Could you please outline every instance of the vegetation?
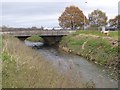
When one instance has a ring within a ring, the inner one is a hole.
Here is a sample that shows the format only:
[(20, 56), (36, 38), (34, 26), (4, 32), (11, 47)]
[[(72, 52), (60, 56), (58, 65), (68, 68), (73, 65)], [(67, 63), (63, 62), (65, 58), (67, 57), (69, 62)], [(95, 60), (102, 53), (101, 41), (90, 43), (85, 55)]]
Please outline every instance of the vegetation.
[(110, 31), (108, 36), (104, 35), (106, 34), (101, 33), (101, 31), (93, 30), (86, 30), (88, 31), (84, 30), (79, 30), (81, 31), (77, 31), (76, 33), (73, 33), (73, 35), (77, 35), (82, 34), (91, 35), (102, 36), (111, 38), (115, 40), (118, 40), (118, 31)]
[(2, 68), (2, 87), (5, 88), (63, 88), (67, 87), (68, 88), (72, 87), (75, 88), (75, 87), (86, 88), (93, 87), (93, 85), (91, 85), (91, 82), (89, 85), (83, 81), (77, 81), (79, 80), (73, 81), (71, 76), (67, 74), (62, 74), (57, 71), (54, 68), (51, 64), (51, 63), (46, 60), (37, 52), (33, 49), (24, 45), (22, 42), (17, 39), (13, 37), (9, 36), (4, 36), (3, 39), (3, 43), (4, 45), (2, 53), (2, 59), (3, 63)]
[(86, 17), (83, 13), (79, 8), (74, 6), (69, 6), (71, 7), (66, 7), (66, 9), (65, 10), (59, 18), (58, 21), (59, 19), (59, 25), (64, 28), (68, 28), (75, 29), (78, 27), (82, 26), (84, 23), (84, 17), (87, 24), (88, 22), (88, 21)]
[(40, 36), (36, 35), (32, 36), (27, 38), (28, 41), (39, 42), (44, 42), (44, 41)]
[(110, 19), (109, 22), (110, 26), (120, 26), (119, 23), (120, 25), (120, 20), (119, 22), (120, 18), (120, 15), (117, 15), (114, 19)]
[[(2, 89), (2, 55), (1, 53), (0, 55), (0, 89)], [(2, 50), (2, 37), (0, 35), (0, 54), (1, 52)]]
[(91, 14), (89, 14), (90, 21), (92, 25), (101, 26), (105, 26), (107, 23), (107, 17), (105, 13), (100, 10), (96, 9), (98, 10), (93, 10), (95, 11), (91, 12)]
[(104, 66), (108, 68), (110, 68), (114, 69), (113, 72), (117, 73), (117, 68), (120, 67), (118, 64), (119, 60), (118, 62), (118, 51), (120, 47), (118, 47), (118, 42), (116, 38), (117, 36), (118, 38), (118, 32), (110, 32), (110, 37), (106, 36), (100, 32), (98, 31), (94, 31), (90, 30), (92, 31), (77, 31), (77, 32), (72, 34), (65, 37), (64, 36), (60, 44), (60, 48), (61, 48), (66, 51), (69, 52), (82, 56), (88, 59), (89, 60), (93, 61), (98, 64)]

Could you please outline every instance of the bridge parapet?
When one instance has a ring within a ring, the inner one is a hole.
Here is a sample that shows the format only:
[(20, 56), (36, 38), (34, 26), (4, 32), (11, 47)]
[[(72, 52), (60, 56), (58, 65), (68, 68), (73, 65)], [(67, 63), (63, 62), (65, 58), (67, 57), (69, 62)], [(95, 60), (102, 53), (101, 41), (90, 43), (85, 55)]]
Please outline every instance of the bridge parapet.
[[(40, 36), (64, 36), (64, 35), (67, 35), (73, 32), (76, 32), (71, 30), (71, 31), (70, 30), (68, 31), (68, 30), (22, 30), (22, 31), (17, 31), (16, 29), (15, 31), (12, 30), (12, 31), (8, 31), (6, 33), (14, 36), (33, 36), (33, 35), (40, 35)], [(5, 32), (4, 33), (5, 33)]]

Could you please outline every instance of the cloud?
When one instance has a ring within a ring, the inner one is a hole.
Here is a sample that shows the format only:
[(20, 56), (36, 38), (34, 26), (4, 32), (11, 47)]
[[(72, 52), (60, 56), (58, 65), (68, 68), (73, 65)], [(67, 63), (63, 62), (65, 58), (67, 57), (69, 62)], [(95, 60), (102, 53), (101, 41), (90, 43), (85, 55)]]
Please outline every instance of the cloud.
[[(50, 26), (50, 25), (52, 26), (55, 25), (57, 26), (56, 23), (59, 23), (57, 22), (58, 15), (57, 14), (54, 15), (54, 14), (53, 15), (49, 15), (49, 16), (41, 16), (41, 15), (35, 15), (35, 16), (22, 16), (23, 17), (11, 16), (11, 15), (10, 16), (7, 15), (7, 16), (3, 16), (3, 19), (2, 22), (3, 24), (6, 24), (11, 26), (12, 25), (13, 26), (17, 25), (17, 26), (21, 26), (24, 25), (25, 26), (25, 23), (27, 26), (29, 24), (30, 26), (33, 26), (34, 25), (34, 26), (36, 26), (36, 23), (39, 28), (42, 25), (42, 26)], [(53, 24), (53, 22), (56, 22), (56, 23)], [(51, 25), (52, 23), (53, 25)], [(10, 23), (10, 24), (7, 23)], [(49, 25), (46, 25), (49, 24)], [(51, 22), (51, 24), (50, 23)], [(33, 24), (33, 25), (32, 24)], [(29, 26), (28, 26), (29, 27)]]
[(3, 3), (3, 8), (2, 6), (3, 11), (3, 15), (8, 13), (14, 15), (23, 15), (27, 14), (31, 15), (34, 14), (38, 14), (42, 15), (45, 14), (43, 15), (48, 14), (54, 14), (59, 13), (60, 10), (63, 6), (64, 8), (64, 3), (61, 3), (61, 4), (57, 2), (58, 3), (50, 3), (52, 2), (44, 3), (46, 2), (39, 3), (33, 2), (34, 3), (29, 2), (29, 3), (24, 2), (26, 3), (22, 2), (20, 3), (16, 2), (10, 3), (6, 2), (8, 3)]
[(5, 0), (1, 2), (72, 2), (74, 0), (21, 0), (23, 1), (19, 0)]
[[(26, 0), (22, 1), (18, 0), (4, 0), (2, 3), (2, 14), (0, 14), (0, 20), (2, 23), (0, 22), (0, 25), (3, 24), (12, 26), (17, 27), (28, 27), (33, 25), (38, 27), (42, 25), (43, 26), (47, 26), (51, 27), (58, 26), (58, 18), (65, 9), (65, 7), (72, 5), (78, 6), (83, 12), (86, 16), (94, 10), (97, 9), (103, 10), (101, 11), (105, 12), (109, 19), (112, 18), (114, 18), (118, 13), (118, 1), (120, 0), (98, 0), (100, 1), (96, 0), (58, 0)], [(85, 3), (86, 2), (88, 3)]]
[[(106, 13), (106, 15), (107, 15), (109, 19), (115, 17), (117, 14), (118, 16), (118, 4), (119, 0), (113, 0), (115, 1), (111, 0), (98, 0), (100, 1), (96, 0), (84, 0), (78, 1), (80, 0), (74, 0), (73, 4), (77, 5), (77, 7), (78, 5), (80, 9), (81, 8), (84, 12), (87, 17), (88, 13), (90, 13), (94, 10), (99, 9)], [(78, 3), (79, 2), (81, 3)], [(88, 3), (85, 3), (86, 2)]]
[[(44, 26), (47, 26), (47, 23), (51, 21), (51, 23), (53, 23), (53, 21), (56, 22), (56, 23), (52, 24), (52, 27), (53, 25), (58, 26), (58, 22), (57, 21), (62, 11), (61, 11), (62, 9), (60, 8), (64, 8), (65, 3), (64, 5), (63, 3), (60, 5), (57, 4), (61, 4), (57, 2), (55, 3), (56, 2), (52, 3), (51, 2), (47, 3), (43, 2), (41, 3), (37, 3), (33, 2), (35, 3), (28, 2), (30, 3), (26, 3), (20, 2), (22, 3), (15, 2), (11, 3), (13, 2), (6, 2), (6, 3), (4, 2), (2, 7), (3, 11), (2, 19), (2, 23), (5, 24), (12, 26), (14, 25), (15, 27), (16, 23), (18, 27), (18, 25), (22, 26), (24, 22), (25, 23), (30, 23), (32, 24), (37, 22), (38, 23), (42, 25), (43, 25), (44, 22)], [(51, 26), (50, 22), (48, 26), (50, 26), (50, 24)], [(45, 23), (46, 21), (46, 25)]]

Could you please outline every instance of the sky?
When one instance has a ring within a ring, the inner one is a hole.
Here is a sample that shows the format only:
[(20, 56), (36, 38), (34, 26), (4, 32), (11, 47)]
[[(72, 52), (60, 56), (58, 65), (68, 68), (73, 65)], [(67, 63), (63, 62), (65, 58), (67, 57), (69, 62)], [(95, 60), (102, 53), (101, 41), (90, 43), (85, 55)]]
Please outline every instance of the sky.
[[(22, 0), (3, 0), (0, 6), (0, 8), (2, 12), (0, 12), (0, 26), (5, 25), (11, 27), (30, 27), (34, 26), (39, 27), (43, 26), (44, 27), (58, 27), (59, 25), (58, 19), (59, 17), (65, 9), (65, 8), (71, 6), (69, 5), (74, 5), (80, 8), (80, 10), (82, 10), (84, 14), (88, 17), (88, 13), (89, 14), (93, 11), (97, 9), (99, 9), (106, 13), (106, 15), (108, 18), (109, 19), (114, 18), (117, 14), (118, 16), (118, 4), (119, 0)], [(85, 3), (86, 2), (88, 3)]]

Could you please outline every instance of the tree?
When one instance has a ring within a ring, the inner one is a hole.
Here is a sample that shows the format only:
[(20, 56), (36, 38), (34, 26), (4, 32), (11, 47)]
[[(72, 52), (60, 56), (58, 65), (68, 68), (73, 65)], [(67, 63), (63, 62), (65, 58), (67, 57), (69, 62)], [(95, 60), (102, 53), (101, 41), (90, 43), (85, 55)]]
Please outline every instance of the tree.
[(31, 29), (37, 29), (37, 27), (36, 26), (32, 26)]
[(76, 28), (81, 26), (84, 25), (84, 20), (85, 18), (85, 23), (88, 23), (88, 21), (86, 17), (83, 13), (79, 8), (74, 6), (69, 6), (71, 7), (66, 7), (65, 11), (62, 13), (58, 20), (59, 20), (59, 25), (63, 28), (67, 28), (76, 29)]
[(93, 10), (95, 11), (91, 12), (91, 14), (89, 14), (90, 24), (96, 26), (105, 26), (107, 23), (107, 17), (105, 13), (100, 10), (96, 9), (98, 10)]
[(110, 19), (109, 22), (110, 26), (120, 26), (120, 15), (116, 16), (114, 19)]

